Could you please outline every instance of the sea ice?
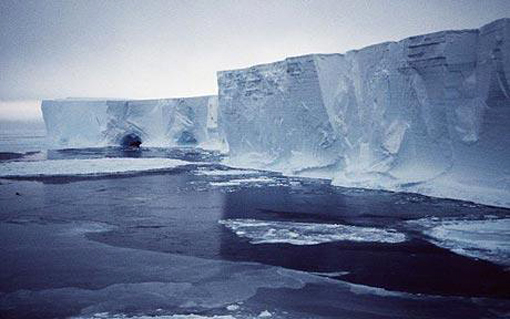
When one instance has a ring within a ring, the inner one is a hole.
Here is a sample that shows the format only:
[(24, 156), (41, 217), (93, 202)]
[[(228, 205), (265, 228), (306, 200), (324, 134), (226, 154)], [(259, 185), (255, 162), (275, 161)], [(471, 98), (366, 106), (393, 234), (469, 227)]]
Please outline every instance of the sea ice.
[(166, 315), (148, 316), (150, 315), (134, 316), (129, 316), (122, 314), (97, 313), (96, 313), (90, 316), (83, 316), (73, 317), (73, 319), (236, 319), (235, 317), (228, 315), (223, 315), (205, 316), (194, 314), (186, 314)]
[(160, 170), (174, 168), (180, 166), (191, 164), (192, 163), (176, 159), (158, 158), (102, 158), (100, 159), (80, 159), (58, 160), (7, 162), (0, 165), (0, 177), (26, 177), (49, 176), (93, 175), (101, 175)]
[(214, 176), (226, 176), (245, 175), (254, 175), (262, 173), (260, 171), (248, 170), (229, 169), (223, 170), (207, 170), (201, 169), (203, 170), (199, 170), (195, 171), (195, 174), (199, 175)]
[(236, 179), (232, 179), (227, 181), (219, 182), (210, 182), (210, 185), (215, 186), (239, 186), (245, 184), (262, 184), (275, 183), (276, 181), (275, 179), (267, 177), (261, 176), (263, 177), (244, 178)]
[(314, 245), (331, 242), (340, 241), (373, 242), (390, 243), (398, 243), (406, 241), (406, 236), (392, 229), (386, 229), (335, 224), (304, 223), (300, 222), (276, 221), (248, 219), (228, 219), (226, 220), (220, 220), (219, 223), (230, 229), (239, 237), (248, 238), (252, 244), (278, 243), (285, 243), (295, 245)]
[(419, 226), (422, 230), (430, 239), (436, 245), (450, 250), (458, 254), (486, 260), (503, 265), (510, 266), (510, 218), (496, 219), (498, 218), (491, 218), (474, 220), (470, 219), (449, 219), (426, 218), (408, 222), (411, 224)]

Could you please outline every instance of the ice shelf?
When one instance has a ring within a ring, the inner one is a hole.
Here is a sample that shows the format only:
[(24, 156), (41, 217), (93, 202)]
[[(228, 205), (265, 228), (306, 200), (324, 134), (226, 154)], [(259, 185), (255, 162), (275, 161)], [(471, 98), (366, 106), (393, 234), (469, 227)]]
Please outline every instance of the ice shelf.
[(42, 110), (49, 138), (55, 147), (82, 147), (116, 145), (125, 145), (127, 140), (133, 140), (139, 142), (144, 146), (176, 146), (180, 145), (199, 146), (209, 144), (217, 138), (217, 96), (204, 96), (202, 97), (150, 100), (77, 100), (73, 99), (53, 100), (46, 100), (42, 102)]
[(234, 165), (278, 170), (290, 174), (329, 177), (338, 185), (376, 188), (414, 192), (436, 196), (473, 200), (481, 203), (510, 206), (510, 19), (501, 19), (486, 25), (477, 30), (445, 31), (411, 37), (398, 42), (388, 42), (341, 54), (316, 54), (290, 58), (278, 62), (218, 73), (219, 99), (219, 124), (230, 147), (230, 162)]
[(495, 21), (475, 30), (445, 31), (411, 37), (397, 42), (387, 42), (340, 54), (315, 54), (289, 58), (282, 61), (236, 70), (218, 72), (218, 96), (140, 101), (83, 101), (69, 100), (43, 101), (42, 108), (49, 136), (58, 146), (118, 145), (130, 134), (130, 140), (141, 141), (142, 146), (164, 146), (187, 145), (218, 147), (228, 146), (228, 163), (234, 166), (258, 168), (280, 171), (289, 174), (331, 178), (336, 185), (385, 189), (476, 201), (480, 203), (510, 207), (510, 18)]

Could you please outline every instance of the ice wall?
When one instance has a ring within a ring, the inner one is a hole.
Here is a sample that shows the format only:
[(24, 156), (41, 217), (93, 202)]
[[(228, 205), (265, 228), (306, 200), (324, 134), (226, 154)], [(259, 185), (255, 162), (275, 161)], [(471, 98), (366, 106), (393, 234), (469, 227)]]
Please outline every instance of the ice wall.
[(289, 166), (293, 169), (300, 170), (309, 167), (336, 165), (341, 148), (328, 117), (322, 98), (314, 56), (296, 57), (281, 62), (253, 67), (248, 69), (222, 72), (218, 72), (220, 114), (219, 121), (229, 145), (231, 161), (249, 166), (278, 168), (284, 170)]
[(245, 69), (219, 72), (218, 77), (220, 111), (219, 122), (229, 144), (232, 164), (281, 170), (288, 173), (331, 177), (339, 185), (380, 188), (471, 200), (510, 207), (510, 19), (502, 19), (484, 26), (478, 30), (446, 31), (408, 38), (398, 42), (388, 42), (341, 54), (301, 56), (270, 64), (260, 65)]
[(211, 145), (217, 137), (217, 96), (205, 96), (203, 97), (151, 100), (47, 100), (42, 102), (42, 110), (49, 137), (55, 147), (82, 147), (116, 145), (120, 145), (123, 138), (129, 134), (133, 134), (141, 139), (143, 146)]

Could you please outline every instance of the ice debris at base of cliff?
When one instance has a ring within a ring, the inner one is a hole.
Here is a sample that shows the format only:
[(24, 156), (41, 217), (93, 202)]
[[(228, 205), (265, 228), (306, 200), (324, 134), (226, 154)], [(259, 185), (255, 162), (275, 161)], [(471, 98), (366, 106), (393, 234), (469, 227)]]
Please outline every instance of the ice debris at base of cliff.
[(341, 54), (312, 54), (243, 69), (218, 72), (218, 96), (142, 101), (43, 101), (43, 113), (50, 137), (59, 147), (117, 145), (126, 134), (134, 134), (140, 138), (143, 146), (163, 146), (188, 145), (229, 150), (228, 165), (280, 171), (287, 174), (331, 178), (336, 185), (386, 189), (475, 201), (481, 203), (510, 207), (510, 19), (500, 19), (475, 30), (445, 31), (411, 37), (398, 42), (388, 42)]

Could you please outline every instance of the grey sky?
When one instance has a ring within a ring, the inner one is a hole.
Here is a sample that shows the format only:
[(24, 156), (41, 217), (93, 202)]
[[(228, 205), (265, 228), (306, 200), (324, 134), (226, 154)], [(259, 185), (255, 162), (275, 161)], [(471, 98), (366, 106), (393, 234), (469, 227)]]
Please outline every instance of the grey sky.
[(0, 0), (0, 100), (69, 97), (126, 97), (139, 98), (185, 96), (216, 93), (216, 71), (242, 67), (281, 59), (290, 56), (319, 52), (341, 52), (384, 41), (397, 40), (412, 35), (447, 29), (475, 28), (498, 18), (510, 16), (510, 0), (462, 1), (431, 0), (318, 1), (222, 1), (218, 0), (198, 1), (46, 1)]

